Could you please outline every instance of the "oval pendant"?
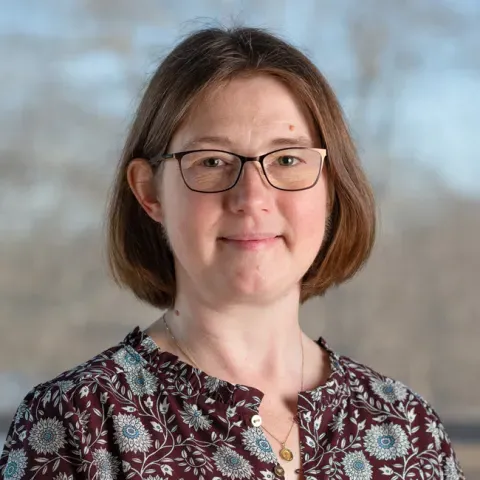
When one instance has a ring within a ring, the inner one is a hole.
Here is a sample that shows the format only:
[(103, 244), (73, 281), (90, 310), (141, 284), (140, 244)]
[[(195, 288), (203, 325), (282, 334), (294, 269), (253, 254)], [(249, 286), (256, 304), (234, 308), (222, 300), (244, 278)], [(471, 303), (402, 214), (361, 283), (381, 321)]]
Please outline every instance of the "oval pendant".
[(293, 454), (291, 450), (285, 447), (283, 447), (279, 452), (282, 459), (286, 461), (292, 461), (293, 459)]

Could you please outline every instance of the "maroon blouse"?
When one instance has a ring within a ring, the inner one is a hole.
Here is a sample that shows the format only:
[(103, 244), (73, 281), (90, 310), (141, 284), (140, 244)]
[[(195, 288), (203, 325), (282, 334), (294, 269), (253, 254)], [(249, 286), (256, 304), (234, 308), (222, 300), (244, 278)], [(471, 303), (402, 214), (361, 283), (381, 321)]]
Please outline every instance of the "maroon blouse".
[[(142, 479), (153, 480), (176, 479), (190, 480), (253, 479), (259, 480), (280, 479), (277, 457), (262, 430), (252, 419), (258, 412), (264, 393), (254, 388), (232, 384), (213, 377), (181, 361), (170, 352), (160, 351), (152, 339), (137, 327), (120, 344), (29, 392), (17, 411), (9, 431), (0, 463), (0, 475), (7, 479)], [(331, 478), (357, 480), (384, 479), (465, 479), (440, 419), (428, 403), (401, 383), (385, 377), (367, 367), (331, 351), (321, 337), (317, 343), (329, 353), (332, 372), (325, 385), (298, 394), (298, 418), (303, 474), (307, 480)]]

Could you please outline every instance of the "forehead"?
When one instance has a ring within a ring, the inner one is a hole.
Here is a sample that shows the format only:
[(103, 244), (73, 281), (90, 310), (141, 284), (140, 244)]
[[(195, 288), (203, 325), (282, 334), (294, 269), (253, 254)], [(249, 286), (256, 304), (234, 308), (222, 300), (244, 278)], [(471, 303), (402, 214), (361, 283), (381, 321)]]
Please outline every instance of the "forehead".
[(270, 137), (291, 136), (309, 138), (315, 143), (315, 129), (312, 119), (304, 105), (282, 81), (269, 75), (264, 74), (260, 75), (237, 77), (211, 88), (197, 99), (180, 127), (175, 134), (172, 143), (190, 144), (194, 143), (196, 138), (204, 137), (227, 136), (236, 143), (251, 142), (258, 145), (262, 140), (268, 141)]

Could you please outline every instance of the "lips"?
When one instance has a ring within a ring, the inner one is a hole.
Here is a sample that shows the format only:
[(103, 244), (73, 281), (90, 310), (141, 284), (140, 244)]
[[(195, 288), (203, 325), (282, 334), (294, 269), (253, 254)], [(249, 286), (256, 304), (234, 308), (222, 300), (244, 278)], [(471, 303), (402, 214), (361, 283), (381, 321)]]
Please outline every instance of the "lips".
[(231, 235), (227, 237), (221, 237), (220, 240), (225, 244), (244, 250), (256, 251), (262, 249), (267, 248), (274, 245), (282, 237), (274, 234), (242, 234), (240, 235)]
[(280, 236), (273, 233), (246, 233), (244, 234), (232, 235), (221, 237), (222, 240), (233, 241), (258, 241), (271, 240)]

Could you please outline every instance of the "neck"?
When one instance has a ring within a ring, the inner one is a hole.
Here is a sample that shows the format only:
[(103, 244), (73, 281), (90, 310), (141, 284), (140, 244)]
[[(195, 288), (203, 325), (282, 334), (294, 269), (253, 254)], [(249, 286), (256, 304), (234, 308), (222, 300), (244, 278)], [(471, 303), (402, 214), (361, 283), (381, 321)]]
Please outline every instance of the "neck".
[[(236, 383), (251, 385), (264, 390), (274, 385), (291, 384), (293, 378), (300, 380), (302, 355), (302, 340), (303, 334), (299, 325), (299, 309), (298, 292), (294, 292), (268, 305), (230, 305), (221, 309), (213, 308), (207, 304), (179, 294), (176, 301), (175, 309), (167, 312), (166, 317), (169, 326), (180, 346), (190, 354), (199, 368), (214, 376)], [(298, 391), (301, 385), (295, 385)]]

